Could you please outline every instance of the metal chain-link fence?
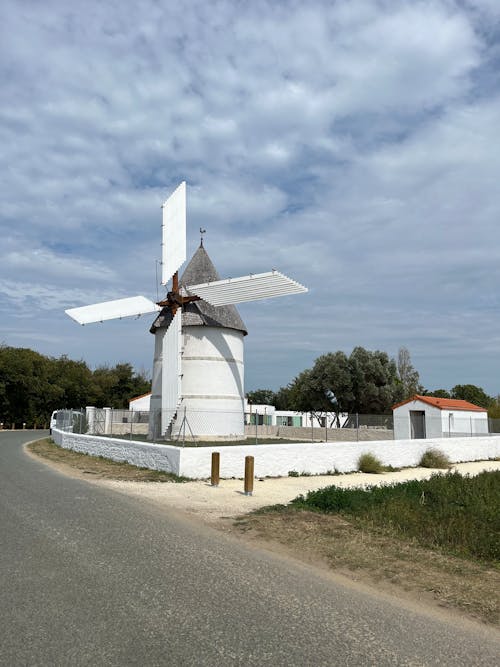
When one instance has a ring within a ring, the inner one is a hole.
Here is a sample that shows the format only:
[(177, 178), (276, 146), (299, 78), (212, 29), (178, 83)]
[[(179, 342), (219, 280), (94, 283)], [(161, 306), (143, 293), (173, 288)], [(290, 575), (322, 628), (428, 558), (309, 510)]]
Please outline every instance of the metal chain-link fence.
[[(64, 431), (113, 437), (121, 439), (200, 446), (223, 442), (227, 444), (269, 444), (287, 441), (294, 442), (377, 441), (381, 440), (486, 436), (500, 433), (500, 420), (454, 416), (450, 418), (426, 416), (419, 420), (410, 417), (394, 419), (392, 414), (380, 415), (345, 414), (334, 417), (319, 413), (298, 413), (273, 420), (256, 413), (243, 415), (241, 410), (210, 411), (179, 409), (165, 432), (161, 432), (162, 416), (161, 411), (139, 411), (119, 409), (90, 407), (73, 410), (61, 410), (57, 411), (56, 428)], [(163, 425), (170, 420), (163, 419)]]

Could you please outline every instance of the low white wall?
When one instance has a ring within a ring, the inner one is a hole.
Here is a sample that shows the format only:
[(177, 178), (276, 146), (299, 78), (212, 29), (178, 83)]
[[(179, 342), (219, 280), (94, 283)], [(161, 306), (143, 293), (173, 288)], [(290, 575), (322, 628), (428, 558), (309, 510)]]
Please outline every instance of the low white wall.
[(244, 477), (244, 459), (246, 455), (255, 456), (255, 477), (274, 476), (287, 476), (290, 470), (302, 473), (321, 474), (335, 469), (340, 472), (348, 472), (357, 470), (359, 456), (366, 452), (373, 452), (384, 465), (391, 465), (395, 467), (409, 467), (417, 465), (423, 453), (430, 448), (437, 448), (447, 455), (452, 462), (456, 462), (489, 459), (500, 456), (500, 437), (471, 438), (358, 442), (317, 443), (191, 448), (183, 449), (181, 455), (181, 474), (187, 477), (199, 478), (209, 476), (212, 450), (220, 452), (221, 477)]
[(206, 478), (210, 476), (211, 454), (214, 450), (220, 452), (221, 478), (244, 477), (244, 456), (254, 456), (256, 477), (287, 476), (290, 471), (301, 473), (319, 474), (336, 469), (340, 472), (357, 471), (357, 463), (360, 455), (366, 452), (372, 452), (386, 465), (397, 467), (409, 467), (417, 465), (422, 455), (427, 449), (436, 448), (443, 452), (453, 462), (484, 460), (500, 457), (500, 436), (492, 436), (468, 438), (452, 438), (358, 442), (312, 443), (236, 446), (192, 447), (181, 448), (169, 445), (160, 445), (60, 432), (54, 429), (53, 438), (57, 443), (66, 448), (154, 469), (167, 471), (191, 478)]
[(102, 456), (111, 460), (130, 463), (139, 467), (145, 467), (150, 469), (167, 471), (179, 475), (181, 449), (173, 446), (134, 442), (112, 438), (69, 433), (63, 432), (53, 429), (52, 434), (54, 441), (62, 447), (95, 456)]

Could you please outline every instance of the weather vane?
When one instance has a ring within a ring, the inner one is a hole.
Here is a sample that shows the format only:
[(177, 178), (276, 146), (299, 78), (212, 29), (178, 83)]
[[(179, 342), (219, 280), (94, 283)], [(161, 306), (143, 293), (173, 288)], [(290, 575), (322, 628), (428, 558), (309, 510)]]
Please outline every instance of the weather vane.
[(200, 245), (203, 246), (203, 236), (206, 232), (206, 229), (203, 229), (201, 226), (199, 230), (201, 236)]

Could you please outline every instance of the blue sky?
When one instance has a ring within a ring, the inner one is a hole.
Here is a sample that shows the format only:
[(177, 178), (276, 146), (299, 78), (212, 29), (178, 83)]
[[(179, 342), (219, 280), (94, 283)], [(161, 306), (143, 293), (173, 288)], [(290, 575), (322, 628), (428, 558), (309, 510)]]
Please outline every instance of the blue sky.
[(2, 178), (0, 182), (0, 343), (83, 360), (91, 366), (129, 361), (138, 369), (151, 370), (153, 346), (148, 317), (80, 328), (63, 313), (65, 308), (138, 294), (156, 298), (155, 263), (160, 254), (161, 203), (182, 179), (188, 182), (188, 256), (197, 249), (200, 225), (207, 229), (204, 245), (223, 278), (277, 268), (310, 288), (309, 294), (240, 306), (246, 326), (246, 389), (283, 386), (322, 353), (361, 346), (395, 355), (405, 345), (427, 389), (473, 382), (492, 394), (500, 393), (500, 4), (495, 0), (284, 2), (119, 1), (74, 3), (51, 0), (42, 3), (4, 0), (0, 40)]

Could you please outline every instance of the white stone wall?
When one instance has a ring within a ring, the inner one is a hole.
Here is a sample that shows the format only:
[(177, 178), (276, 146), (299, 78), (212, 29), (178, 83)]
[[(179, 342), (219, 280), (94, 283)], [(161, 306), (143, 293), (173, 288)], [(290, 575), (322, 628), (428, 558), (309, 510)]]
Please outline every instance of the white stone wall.
[(166, 445), (158, 445), (60, 432), (54, 428), (53, 437), (56, 442), (64, 447), (91, 454), (161, 470), (165, 470), (191, 478), (206, 478), (210, 476), (211, 454), (214, 450), (220, 452), (221, 478), (243, 477), (245, 456), (250, 455), (255, 457), (255, 473), (256, 477), (275, 476), (286, 476), (291, 471), (319, 474), (331, 471), (348, 472), (357, 470), (357, 463), (360, 455), (366, 452), (374, 453), (384, 465), (391, 465), (395, 467), (409, 467), (417, 465), (423, 453), (430, 448), (436, 448), (446, 454), (452, 462), (484, 460), (500, 457), (500, 436), (491, 436), (467, 438), (453, 438), (359, 442), (313, 443), (240, 446), (188, 447), (183, 448)]
[(112, 438), (69, 433), (64, 432), (53, 429), (52, 436), (55, 442), (62, 447), (94, 456), (101, 456), (116, 461), (127, 462), (137, 466), (179, 474), (181, 449), (173, 446), (134, 442)]

